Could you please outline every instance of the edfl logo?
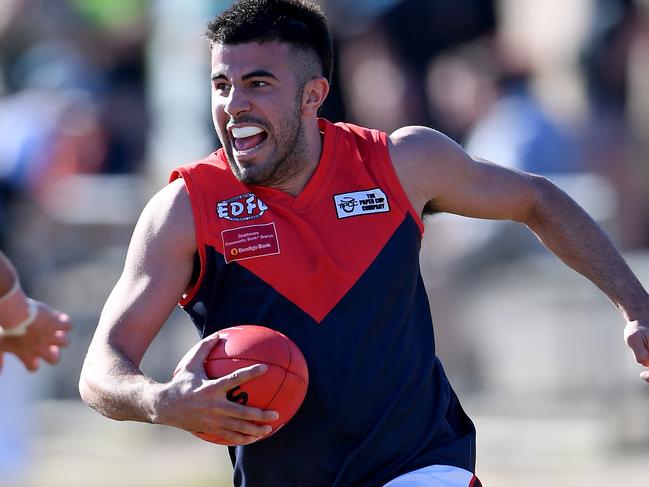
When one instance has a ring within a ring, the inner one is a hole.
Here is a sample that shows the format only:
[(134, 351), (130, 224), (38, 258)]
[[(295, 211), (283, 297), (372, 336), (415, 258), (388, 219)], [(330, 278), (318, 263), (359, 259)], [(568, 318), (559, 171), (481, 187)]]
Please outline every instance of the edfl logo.
[(217, 216), (221, 218), (232, 221), (245, 221), (255, 219), (261, 217), (268, 208), (264, 202), (252, 193), (237, 196), (217, 203)]

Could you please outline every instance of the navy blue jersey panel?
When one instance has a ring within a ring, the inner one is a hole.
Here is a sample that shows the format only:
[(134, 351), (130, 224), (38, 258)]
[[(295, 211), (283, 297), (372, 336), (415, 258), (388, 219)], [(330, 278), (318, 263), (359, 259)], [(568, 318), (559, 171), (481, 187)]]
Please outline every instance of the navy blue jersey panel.
[(381, 485), (401, 474), (432, 464), (451, 465), (473, 471), (475, 430), (463, 411), (435, 354), (434, 335), (428, 300), (419, 270), (419, 229), (414, 220), (408, 214), (367, 270), (320, 324), (256, 276), (236, 263), (225, 265), (221, 255), (209, 248), (207, 261), (212, 267), (205, 272), (200, 291), (186, 307), (203, 336), (232, 325), (250, 323), (271, 327), (289, 336), (304, 353), (309, 369), (309, 386), (305, 402), (292, 420), (273, 436), (254, 444), (234, 449), (235, 485), (249, 487), (330, 487), (334, 486), (373, 487)]

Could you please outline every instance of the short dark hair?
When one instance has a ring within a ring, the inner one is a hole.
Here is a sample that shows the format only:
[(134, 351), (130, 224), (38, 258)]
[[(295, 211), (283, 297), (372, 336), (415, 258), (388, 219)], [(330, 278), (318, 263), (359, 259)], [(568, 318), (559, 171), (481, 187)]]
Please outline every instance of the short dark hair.
[(277, 41), (315, 52), (320, 63), (323, 76), (331, 83), (332, 69), (333, 47), (327, 19), (322, 10), (318, 5), (307, 0), (238, 0), (228, 9), (207, 24), (206, 36), (212, 44), (237, 44), (249, 42), (266, 42)]

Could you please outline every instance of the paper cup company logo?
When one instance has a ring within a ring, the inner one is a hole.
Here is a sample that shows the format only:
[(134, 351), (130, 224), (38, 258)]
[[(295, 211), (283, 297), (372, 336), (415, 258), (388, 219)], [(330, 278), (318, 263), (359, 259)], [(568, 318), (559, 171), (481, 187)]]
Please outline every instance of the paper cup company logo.
[(354, 209), (358, 204), (358, 202), (355, 198), (347, 196), (342, 198), (341, 198), (339, 204), (338, 202), (338, 207), (345, 213), (353, 213)]
[(340, 219), (360, 215), (389, 212), (390, 210), (387, 197), (381, 189), (377, 188), (368, 190), (334, 195), (334, 201), (338, 218)]
[(216, 207), (217, 217), (231, 221), (246, 221), (255, 219), (261, 217), (268, 209), (267, 205), (253, 193), (247, 193), (217, 203)]

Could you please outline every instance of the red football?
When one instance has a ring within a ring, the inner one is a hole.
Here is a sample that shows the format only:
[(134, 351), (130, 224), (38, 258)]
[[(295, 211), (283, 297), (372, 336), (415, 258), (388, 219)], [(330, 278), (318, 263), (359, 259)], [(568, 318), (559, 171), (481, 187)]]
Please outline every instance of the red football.
[[(227, 375), (238, 369), (257, 364), (266, 364), (269, 368), (263, 375), (234, 388), (228, 392), (228, 398), (233, 401), (263, 409), (271, 409), (279, 412), (279, 419), (269, 423), (273, 428), (267, 437), (273, 434), (293, 417), (304, 400), (308, 384), (308, 370), (304, 356), (294, 342), (280, 332), (266, 327), (254, 325), (240, 325), (217, 331), (220, 339), (210, 353), (204, 363), (207, 377), (213, 379)], [(224, 445), (230, 444), (225, 440), (215, 435), (203, 433), (193, 433), (203, 440)]]

